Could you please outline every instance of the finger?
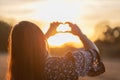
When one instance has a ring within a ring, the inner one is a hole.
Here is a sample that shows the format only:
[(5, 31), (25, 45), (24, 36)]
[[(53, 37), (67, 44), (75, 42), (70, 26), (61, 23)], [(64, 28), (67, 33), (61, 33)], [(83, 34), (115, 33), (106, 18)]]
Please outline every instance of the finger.
[(72, 33), (72, 31), (65, 31), (65, 33)]
[(71, 22), (66, 22), (64, 23), (69, 25), (69, 26), (70, 28), (72, 23)]
[(53, 26), (56, 27), (62, 23), (60, 22), (53, 22), (49, 24), (51, 25), (49, 26)]
[(57, 24), (62, 24), (64, 23), (60, 22), (59, 23), (58, 21), (53, 23)]
[(68, 22), (64, 22), (67, 24), (71, 23), (73, 22), (66, 21)]
[(70, 22), (65, 22), (65, 24), (76, 25), (74, 23)]
[(70, 22), (66, 22), (66, 25), (67, 23), (70, 27), (74, 27), (76, 25)]
[(64, 31), (60, 31), (56, 33), (72, 33), (72, 31), (68, 31), (62, 32)]

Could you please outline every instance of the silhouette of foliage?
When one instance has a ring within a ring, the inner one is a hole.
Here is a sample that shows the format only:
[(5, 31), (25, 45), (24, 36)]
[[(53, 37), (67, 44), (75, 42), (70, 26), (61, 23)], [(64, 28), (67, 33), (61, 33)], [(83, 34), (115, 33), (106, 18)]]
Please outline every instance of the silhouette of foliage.
[(109, 57), (113, 57), (111, 58), (115, 57), (116, 59), (116, 57), (120, 58), (120, 27), (118, 26), (117, 26), (113, 28), (112, 28), (108, 25), (106, 25), (107, 28), (105, 29), (107, 29), (104, 33), (103, 31), (104, 39), (102, 40), (99, 39), (95, 41), (96, 44), (100, 50), (102, 54), (103, 55)]
[(11, 28), (11, 26), (5, 22), (1, 21), (0, 22), (0, 52), (4, 52), (7, 51), (8, 42), (8, 38)]

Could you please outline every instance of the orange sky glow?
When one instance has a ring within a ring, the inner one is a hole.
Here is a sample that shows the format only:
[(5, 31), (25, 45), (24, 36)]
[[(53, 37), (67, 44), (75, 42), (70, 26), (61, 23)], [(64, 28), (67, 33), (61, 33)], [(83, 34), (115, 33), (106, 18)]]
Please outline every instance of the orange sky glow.
[[(27, 20), (36, 22), (43, 31), (45, 34), (49, 27), (49, 24), (54, 21), (64, 22), (69, 21), (77, 24), (84, 34), (85, 33), (91, 40), (94, 33), (94, 28), (97, 23), (101, 21), (108, 20), (114, 23), (118, 23), (120, 18), (120, 1), (118, 0), (0, 0), (0, 17), (2, 19), (6, 19), (3, 17), (9, 18), (11, 18), (15, 19), (15, 22), (23, 20)], [(53, 36), (49, 38), (48, 43), (52, 46), (59, 46), (63, 44), (64, 43), (71, 42), (75, 42), (73, 43), (78, 44), (80, 41), (77, 36), (75, 36), (69, 33), (61, 33), (57, 34), (53, 37)], [(63, 31), (67, 28), (61, 28), (57, 30), (63, 30)], [(65, 38), (64, 39), (64, 40), (61, 39)], [(57, 41), (54, 41), (55, 40)]]

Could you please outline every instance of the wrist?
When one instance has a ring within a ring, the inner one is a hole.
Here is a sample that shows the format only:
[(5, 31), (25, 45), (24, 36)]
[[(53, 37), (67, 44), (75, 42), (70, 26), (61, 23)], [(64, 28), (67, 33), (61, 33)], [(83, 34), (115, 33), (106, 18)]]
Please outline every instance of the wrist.
[(77, 35), (81, 41), (83, 39), (87, 36), (85, 34), (81, 33), (80, 33)]
[(45, 35), (46, 38), (50, 38), (49, 37), (51, 33), (49, 30)]

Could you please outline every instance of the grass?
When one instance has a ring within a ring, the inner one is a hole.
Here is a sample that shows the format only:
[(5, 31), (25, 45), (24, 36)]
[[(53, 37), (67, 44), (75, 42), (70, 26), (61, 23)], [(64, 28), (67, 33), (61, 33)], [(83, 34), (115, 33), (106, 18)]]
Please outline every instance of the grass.
[[(105, 65), (106, 69), (106, 72), (103, 74), (99, 76), (95, 77), (87, 77), (81, 78), (81, 76), (79, 80), (120, 80), (120, 75), (119, 77), (120, 72), (119, 68), (120, 70), (120, 59), (113, 59), (105, 58), (103, 61)], [(7, 68), (8, 64), (7, 66), (8, 63), (7, 60), (8, 59), (8, 55), (6, 54), (0, 54), (0, 80), (6, 80), (6, 76)]]

